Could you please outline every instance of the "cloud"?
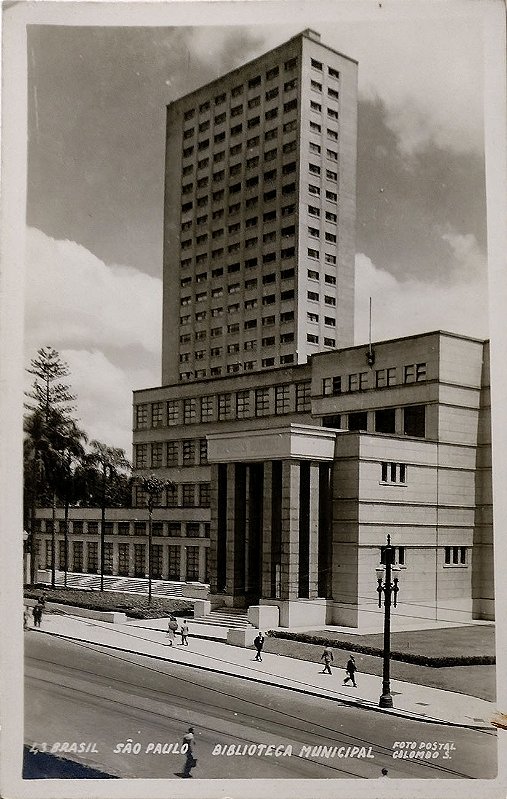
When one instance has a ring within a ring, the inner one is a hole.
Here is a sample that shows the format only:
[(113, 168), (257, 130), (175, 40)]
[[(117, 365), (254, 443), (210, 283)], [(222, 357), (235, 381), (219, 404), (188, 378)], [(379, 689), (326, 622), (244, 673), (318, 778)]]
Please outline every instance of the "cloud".
[(71, 241), (57, 241), (34, 229), (27, 229), (27, 247), (25, 312), (25, 357), (28, 362), (41, 346), (51, 346), (58, 350), (70, 368), (69, 382), (78, 399), (76, 414), (89, 436), (130, 451), (132, 390), (154, 385), (160, 382), (161, 294), (161, 281), (128, 267), (106, 265), (83, 247)]
[[(372, 14), (371, 18), (351, 22), (338, 12), (333, 19), (318, 17), (318, 5), (307, 26), (321, 33), (321, 42), (358, 61), (358, 89), (360, 99), (372, 101), (380, 99), (387, 109), (387, 125), (397, 136), (399, 151), (406, 156), (412, 156), (432, 145), (458, 153), (483, 152), (483, 39), (480, 32), (482, 22), (474, 14), (474, 8), (468, 10), (471, 16), (463, 15), (463, 6), (432, 17), (431, 10), (414, 3), (407, 14), (407, 4), (384, 5), (381, 15)], [(275, 27), (265, 31), (264, 42), (272, 47), (301, 31), (305, 27), (299, 19), (280, 30)]]
[(107, 266), (84, 247), (72, 241), (58, 241), (33, 228), (27, 230), (26, 291), (26, 324), (29, 346), (35, 341), (51, 341), (55, 349), (72, 344), (123, 350), (134, 346), (150, 353), (158, 352), (160, 345), (161, 319), (161, 281), (131, 267)]
[(402, 281), (378, 267), (364, 254), (356, 254), (355, 319), (355, 342), (360, 345), (368, 340), (369, 322), (369, 298), (372, 297), (372, 340), (380, 340), (418, 334), (438, 329), (479, 338), (488, 338), (488, 297), (486, 269), (477, 269), (477, 251), (469, 237), (448, 234), (463, 266), (462, 278), (452, 285), (432, 284), (413, 279)]

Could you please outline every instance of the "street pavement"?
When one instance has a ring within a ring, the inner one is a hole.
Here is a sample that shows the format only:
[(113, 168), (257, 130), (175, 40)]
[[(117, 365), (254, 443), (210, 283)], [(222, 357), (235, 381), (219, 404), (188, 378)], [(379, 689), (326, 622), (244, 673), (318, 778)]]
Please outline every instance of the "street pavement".
[(45, 613), (40, 630), (30, 629), (29, 634), (47, 634), (166, 661), (170, 661), (234, 677), (277, 686), (283, 689), (326, 698), (366, 709), (422, 721), (478, 729), (492, 729), (496, 708), (493, 703), (471, 696), (395, 680), (390, 680), (394, 708), (378, 708), (378, 702), (382, 689), (382, 680), (378, 676), (360, 673), (356, 675), (357, 687), (343, 686), (344, 664), (334, 665), (332, 675), (322, 674), (322, 667), (317, 663), (264, 652), (261, 662), (255, 661), (255, 650), (229, 645), (224, 639), (225, 629), (189, 621), (189, 646), (182, 646), (178, 634), (173, 645), (169, 646), (165, 635), (168, 619), (144, 620), (115, 624), (61, 614)]

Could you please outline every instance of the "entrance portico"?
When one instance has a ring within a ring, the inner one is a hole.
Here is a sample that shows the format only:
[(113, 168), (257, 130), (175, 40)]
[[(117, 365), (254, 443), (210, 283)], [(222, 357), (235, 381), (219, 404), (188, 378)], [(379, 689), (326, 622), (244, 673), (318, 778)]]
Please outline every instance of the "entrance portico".
[(212, 466), (210, 552), (211, 594), (220, 594), (227, 604), (241, 607), (262, 604), (278, 605), (280, 611), (280, 624), (315, 623), (326, 623), (326, 597), (329, 597), (332, 553), (331, 496), (331, 467), (334, 455), (336, 432), (308, 426), (290, 425), (268, 430), (249, 430), (208, 436), (208, 459)]

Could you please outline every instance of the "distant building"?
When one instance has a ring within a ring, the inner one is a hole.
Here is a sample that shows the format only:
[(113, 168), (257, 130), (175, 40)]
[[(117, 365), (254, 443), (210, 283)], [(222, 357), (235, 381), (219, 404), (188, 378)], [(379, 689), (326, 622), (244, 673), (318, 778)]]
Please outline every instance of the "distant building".
[[(134, 392), (134, 477), (154, 472), (173, 483), (154, 512), (153, 576), (168, 580), (209, 582), (212, 601), (240, 607), (272, 606), (282, 626), (312, 624), (366, 625), (378, 613), (375, 568), (390, 533), (401, 581), (397, 617), (456, 621), (494, 618), (489, 371), (489, 343), (440, 331), (352, 347), (356, 124), (356, 63), (321, 44), (318, 35), (307, 30), (280, 47), (172, 104), (168, 109), (165, 217), (162, 386)], [(145, 496), (137, 484), (132, 511), (107, 510), (106, 571), (136, 577), (148, 573)], [(95, 573), (99, 564), (98, 512), (72, 510), (70, 569)], [(39, 511), (42, 559), (51, 564), (51, 510)], [(57, 566), (63, 564), (61, 531), (58, 536)]]

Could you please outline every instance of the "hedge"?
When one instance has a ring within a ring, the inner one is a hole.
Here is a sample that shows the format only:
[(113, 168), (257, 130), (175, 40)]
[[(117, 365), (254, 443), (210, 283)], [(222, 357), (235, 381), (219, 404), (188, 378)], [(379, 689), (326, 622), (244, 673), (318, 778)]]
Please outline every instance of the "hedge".
[(44, 587), (39, 589), (31, 588), (24, 590), (24, 597), (32, 599), (38, 599), (43, 591), (48, 602), (57, 602), (62, 604), (94, 610), (124, 612), (129, 618), (144, 619), (165, 617), (171, 614), (182, 616), (193, 616), (193, 603), (186, 600), (157, 597), (152, 597), (149, 608), (147, 595), (138, 595), (112, 591), (103, 592), (65, 588), (48, 589)]
[[(482, 665), (495, 665), (496, 661), (495, 656), (442, 656), (436, 657), (392, 650), (390, 659), (413, 664), (437, 668), (453, 666)], [(383, 657), (383, 650), (379, 648), (333, 638), (331, 639), (321, 636), (277, 630), (271, 630), (266, 634), (271, 637), (304, 643), (337, 648), (378, 657)]]

